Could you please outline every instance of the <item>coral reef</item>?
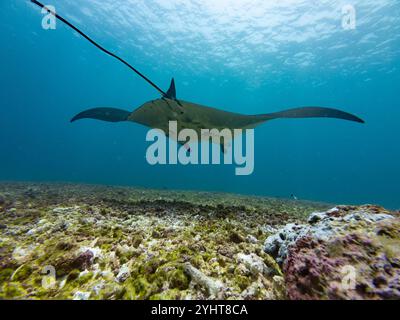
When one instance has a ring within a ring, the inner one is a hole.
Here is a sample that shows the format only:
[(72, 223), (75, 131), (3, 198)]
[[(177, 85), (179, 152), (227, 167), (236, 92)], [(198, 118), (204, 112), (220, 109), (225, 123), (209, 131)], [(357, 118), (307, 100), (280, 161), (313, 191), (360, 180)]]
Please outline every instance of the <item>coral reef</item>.
[(397, 299), (399, 295), (399, 225), (399, 215), (374, 206), (353, 207), (345, 206), (332, 209), (332, 205), (318, 203), (225, 194), (64, 184), (0, 183), (0, 299), (273, 299)]
[(325, 212), (312, 214), (308, 220), (308, 224), (288, 224), (266, 240), (265, 245), (265, 252), (276, 258), (283, 268), (288, 298), (293, 299), (400, 299), (400, 217), (398, 213), (390, 212), (376, 206), (364, 206), (360, 207), (346, 206), (340, 206)]
[(284, 298), (285, 294), (280, 267), (271, 257), (262, 251), (262, 244), (270, 233), (287, 222), (304, 222), (311, 211), (328, 209), (325, 204), (223, 194), (168, 191), (81, 185), (53, 184), (1, 183), (0, 188), (0, 298), (7, 299), (242, 299), (269, 299)]

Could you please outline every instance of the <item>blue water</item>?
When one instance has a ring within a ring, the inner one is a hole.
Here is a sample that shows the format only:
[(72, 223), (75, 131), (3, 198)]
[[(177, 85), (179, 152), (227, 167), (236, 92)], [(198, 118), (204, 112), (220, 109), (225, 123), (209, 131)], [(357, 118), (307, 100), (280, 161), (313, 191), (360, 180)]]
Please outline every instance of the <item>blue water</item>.
[[(64, 25), (58, 22), (56, 30), (43, 30), (41, 26), (42, 15), (37, 7), (24, 0), (0, 2), (1, 51), (0, 94), (0, 180), (61, 181), (140, 186), (160, 188), (206, 190), (285, 197), (295, 194), (298, 198), (343, 203), (376, 203), (392, 208), (400, 208), (399, 90), (400, 86), (400, 2), (393, 0), (312, 1), (304, 0), (265, 1), (261, 0), (215, 0), (69, 1), (52, 0), (45, 3), (54, 5), (57, 11), (106, 47), (119, 54), (167, 91), (171, 77), (176, 78), (178, 98), (235, 112), (251, 114), (272, 112), (293, 107), (312, 105), (335, 107), (355, 114), (365, 119), (366, 125), (330, 119), (278, 120), (268, 122), (255, 130), (255, 170), (253, 176), (234, 176), (234, 166), (151, 166), (146, 162), (145, 153), (149, 144), (145, 140), (147, 129), (133, 123), (107, 123), (88, 120), (70, 124), (69, 119), (77, 113), (92, 107), (107, 106), (132, 110), (149, 100), (159, 98), (156, 91), (122, 64), (105, 55)], [(356, 30), (342, 29), (342, 6), (350, 2), (355, 7), (357, 15)]]

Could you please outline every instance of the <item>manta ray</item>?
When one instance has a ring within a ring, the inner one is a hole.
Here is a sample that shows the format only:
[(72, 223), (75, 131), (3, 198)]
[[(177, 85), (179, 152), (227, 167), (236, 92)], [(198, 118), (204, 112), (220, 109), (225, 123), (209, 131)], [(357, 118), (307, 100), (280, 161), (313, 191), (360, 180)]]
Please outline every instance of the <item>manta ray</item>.
[[(284, 118), (333, 118), (351, 121), (361, 123), (365, 123), (362, 119), (352, 114), (337, 109), (322, 107), (304, 107), (291, 109), (273, 113), (254, 115), (247, 115), (230, 112), (178, 99), (176, 93), (176, 88), (174, 79), (173, 78), (167, 93), (160, 89), (157, 85), (127, 62), (101, 46), (76, 27), (59, 15), (36, 0), (31, 0), (31, 2), (47, 10), (52, 15), (70, 27), (102, 51), (123, 63), (157, 90), (161, 95), (160, 99), (153, 100), (145, 103), (134, 111), (127, 111), (116, 108), (95, 108), (84, 111), (78, 114), (71, 119), (71, 123), (82, 119), (93, 119), (111, 122), (119, 122), (128, 121), (140, 124), (155, 129), (159, 129), (167, 134), (170, 121), (176, 121), (178, 132), (184, 129), (190, 129), (195, 130), (199, 137), (203, 138), (201, 130), (206, 129), (215, 129), (220, 130), (227, 129), (233, 131), (236, 129), (253, 129), (269, 120)], [(178, 141), (176, 141), (181, 144), (185, 144)]]
[[(71, 119), (71, 123), (82, 119), (94, 119), (111, 122), (118, 122), (127, 121), (134, 122), (155, 129), (159, 129), (168, 135), (170, 121), (177, 121), (177, 132), (179, 132), (184, 129), (193, 129), (201, 140), (211, 138), (202, 134), (202, 129), (216, 129), (220, 131), (227, 129), (232, 131), (232, 137), (234, 137), (234, 129), (253, 129), (267, 121), (282, 118), (334, 118), (363, 123), (364, 121), (358, 117), (349, 113), (335, 109), (319, 107), (306, 107), (291, 109), (274, 113), (254, 115), (246, 115), (230, 112), (177, 99), (174, 79), (172, 79), (170, 88), (162, 98), (147, 102), (132, 112), (127, 111), (115, 108), (94, 108), (81, 112)], [(218, 140), (222, 143), (229, 144), (229, 141)], [(181, 144), (185, 144), (179, 141), (175, 141)], [(174, 138), (178, 137), (175, 133)]]

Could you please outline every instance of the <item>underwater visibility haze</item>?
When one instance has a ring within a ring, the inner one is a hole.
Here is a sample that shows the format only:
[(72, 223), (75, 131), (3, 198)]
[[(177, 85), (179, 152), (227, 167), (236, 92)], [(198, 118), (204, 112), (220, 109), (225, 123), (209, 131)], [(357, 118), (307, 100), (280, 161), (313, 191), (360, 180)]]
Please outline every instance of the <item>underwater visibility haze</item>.
[[(60, 20), (52, 28), (45, 28), (49, 14), (31, 1), (17, 0), (0, 2), (0, 111), (0, 298), (131, 299), (399, 299), (400, 197), (399, 93), (400, 85), (400, 2), (396, 0), (137, 0), (51, 0), (44, 3), (116, 57), (110, 57)], [(254, 128), (254, 171), (248, 175), (235, 175), (235, 164), (205, 165), (176, 164), (150, 165), (145, 155), (151, 143), (145, 140), (150, 128), (166, 128), (167, 120), (177, 120), (179, 128)], [(48, 291), (37, 272), (44, 264), (55, 267), (57, 288)], [(356, 272), (360, 287), (348, 288), (341, 281), (341, 268)], [(308, 275), (299, 272), (306, 261), (313, 261)], [(149, 79), (145, 80), (132, 70), (138, 70)], [(300, 283), (310, 283), (310, 288), (300, 288)], [(383, 264), (390, 265), (390, 270), (380, 270)], [(314, 250), (327, 255), (321, 258)], [(349, 257), (357, 255), (357, 263)]]

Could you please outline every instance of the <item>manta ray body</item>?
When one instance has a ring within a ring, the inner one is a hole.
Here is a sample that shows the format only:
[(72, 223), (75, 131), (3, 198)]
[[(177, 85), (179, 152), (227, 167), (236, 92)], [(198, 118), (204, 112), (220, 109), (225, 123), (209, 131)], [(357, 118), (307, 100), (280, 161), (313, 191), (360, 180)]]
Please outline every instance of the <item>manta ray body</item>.
[(349, 113), (335, 109), (319, 107), (306, 107), (291, 109), (274, 113), (254, 115), (246, 115), (230, 112), (177, 99), (174, 79), (172, 79), (171, 85), (165, 96), (159, 99), (147, 102), (132, 112), (127, 111), (115, 108), (95, 108), (84, 111), (72, 118), (71, 122), (83, 119), (94, 119), (111, 122), (131, 121), (148, 127), (161, 130), (168, 135), (169, 131), (169, 121), (177, 121), (177, 131), (179, 132), (184, 129), (193, 129), (201, 139), (208, 139), (211, 137), (202, 135), (202, 130), (206, 129), (210, 130), (215, 129), (221, 131), (225, 129), (232, 131), (231, 137), (234, 137), (234, 129), (253, 129), (267, 121), (282, 118), (334, 118), (363, 123), (364, 121), (358, 117)]

